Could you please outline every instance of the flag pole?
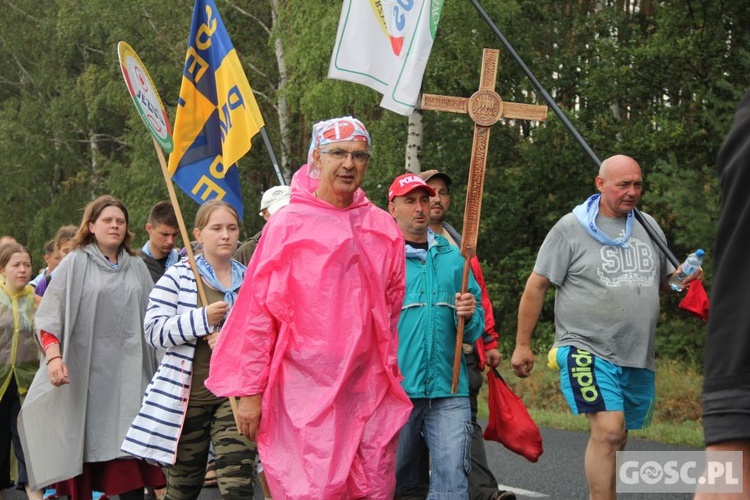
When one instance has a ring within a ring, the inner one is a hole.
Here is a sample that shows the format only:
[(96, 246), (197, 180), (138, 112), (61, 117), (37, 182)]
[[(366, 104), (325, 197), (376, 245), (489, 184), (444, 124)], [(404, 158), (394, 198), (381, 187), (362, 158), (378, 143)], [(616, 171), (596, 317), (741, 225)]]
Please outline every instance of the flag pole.
[[(549, 106), (555, 113), (568, 131), (578, 142), (597, 167), (601, 166), (601, 161), (540, 82), (498, 28), (481, 5), (477, 0), (470, 0), (482, 17), (516, 62), (535, 86)], [(675, 267), (679, 266), (680, 262), (668, 247), (665, 241), (660, 237), (638, 209), (634, 208), (634, 215), (644, 228), (652, 240)]]
[(261, 134), (275, 170), (276, 174), (281, 185), (286, 186), (287, 184), (280, 170), (279, 166), (278, 161), (275, 155), (272, 144), (266, 130), (265, 126), (260, 128)]
[(196, 282), (199, 298), (202, 304), (207, 304), (206, 294), (203, 285), (202, 280), (198, 279), (199, 275), (192, 247), (190, 243), (191, 241), (187, 231), (176, 194), (162, 150), (155, 138), (152, 138), (158, 157), (171, 202), (173, 206), (177, 220), (182, 240), (184, 242), (188, 258), (188, 262), (196, 278)]
[[(172, 204), (174, 209), (180, 232), (187, 254), (188, 262), (193, 273), (196, 278), (196, 285), (199, 298), (201, 304), (207, 305), (208, 303), (204, 287), (197, 268), (190, 238), (187, 231), (176, 194), (162, 149), (154, 137), (152, 137), (169, 195)], [(238, 409), (236, 401), (234, 397), (229, 397), (232, 413), (239, 432), (239, 424), (237, 418)]]

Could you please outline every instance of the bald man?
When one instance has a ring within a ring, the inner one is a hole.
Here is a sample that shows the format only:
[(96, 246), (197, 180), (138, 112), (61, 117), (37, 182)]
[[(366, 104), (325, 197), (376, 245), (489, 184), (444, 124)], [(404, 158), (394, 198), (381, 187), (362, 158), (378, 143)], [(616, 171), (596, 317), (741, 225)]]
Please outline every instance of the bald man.
[[(586, 414), (591, 432), (585, 455), (584, 464), (591, 499), (615, 499), (615, 452), (624, 450), (629, 430), (649, 426), (654, 402), (654, 337), (659, 311), (659, 291), (668, 289), (668, 281), (674, 269), (634, 216), (634, 210), (642, 193), (643, 183), (640, 165), (629, 156), (617, 155), (604, 160), (595, 181), (598, 192), (561, 218), (550, 231), (541, 247), (519, 305), (516, 347), (511, 362), (516, 376), (528, 378), (534, 366), (534, 357), (530, 347), (532, 335), (542, 309), (545, 294), (551, 285), (555, 285), (555, 342), (549, 354), (549, 366), (560, 371), (562, 390), (573, 414)], [(642, 214), (662, 239), (665, 235), (651, 216)]]

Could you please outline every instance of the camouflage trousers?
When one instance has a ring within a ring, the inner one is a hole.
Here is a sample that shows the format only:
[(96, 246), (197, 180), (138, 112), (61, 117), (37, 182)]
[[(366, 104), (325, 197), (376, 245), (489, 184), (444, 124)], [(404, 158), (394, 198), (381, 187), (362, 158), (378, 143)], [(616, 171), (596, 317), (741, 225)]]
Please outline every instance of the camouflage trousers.
[(222, 499), (253, 499), (253, 481), (257, 459), (257, 448), (238, 432), (231, 410), (230, 401), (226, 398), (217, 398), (214, 403), (190, 401), (178, 445), (176, 463), (167, 467), (167, 487), (164, 500), (192, 500), (198, 498), (204, 481), (210, 443), (213, 443), (218, 486)]

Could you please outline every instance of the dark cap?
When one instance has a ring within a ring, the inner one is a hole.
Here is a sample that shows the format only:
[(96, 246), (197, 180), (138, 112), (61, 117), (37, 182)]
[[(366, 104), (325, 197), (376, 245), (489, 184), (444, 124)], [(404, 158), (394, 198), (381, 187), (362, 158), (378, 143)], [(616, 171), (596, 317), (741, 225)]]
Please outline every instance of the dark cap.
[(446, 174), (439, 171), (435, 169), (424, 171), (418, 175), (426, 182), (433, 178), (439, 178), (443, 179), (447, 187), (450, 187), (452, 183), (452, 179)]

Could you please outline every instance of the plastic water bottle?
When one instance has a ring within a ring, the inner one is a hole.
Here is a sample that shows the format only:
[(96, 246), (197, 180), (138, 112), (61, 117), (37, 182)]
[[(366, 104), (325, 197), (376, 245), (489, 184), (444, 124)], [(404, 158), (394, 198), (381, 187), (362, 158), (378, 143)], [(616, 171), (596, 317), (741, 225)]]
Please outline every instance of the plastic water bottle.
[(685, 278), (693, 274), (702, 265), (703, 257), (705, 253), (703, 249), (697, 249), (696, 251), (688, 256), (686, 260), (682, 263), (680, 272), (671, 278), (670, 282), (670, 286), (674, 291), (681, 292), (684, 288), (683, 282)]

